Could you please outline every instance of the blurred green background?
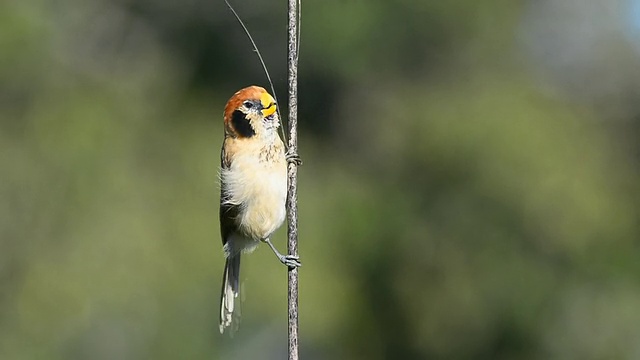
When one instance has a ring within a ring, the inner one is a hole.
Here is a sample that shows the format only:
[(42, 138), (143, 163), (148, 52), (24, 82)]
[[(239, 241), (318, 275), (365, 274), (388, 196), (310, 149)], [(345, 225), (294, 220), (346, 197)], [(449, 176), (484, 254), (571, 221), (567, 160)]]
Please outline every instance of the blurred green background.
[[(305, 163), (299, 174), (300, 252), (304, 266), (300, 273), (300, 338), (302, 359), (640, 359), (640, 265), (638, 258), (640, 199), (640, 3), (632, 0), (484, 0), (302, 0), (302, 37), (300, 67), (300, 153)], [(264, 245), (243, 260), (244, 303), (241, 330), (232, 338), (218, 334), (219, 293), (223, 262), (218, 225), (218, 172), (223, 104), (237, 89), (252, 84), (267, 85), (259, 63), (242, 31), (221, 0), (115, 0), (0, 1), (0, 359), (283, 359), (286, 355), (286, 272)], [(286, 98), (286, 1), (236, 0), (235, 4), (265, 56), (283, 106)], [(280, 249), (286, 249), (283, 228), (273, 238)]]

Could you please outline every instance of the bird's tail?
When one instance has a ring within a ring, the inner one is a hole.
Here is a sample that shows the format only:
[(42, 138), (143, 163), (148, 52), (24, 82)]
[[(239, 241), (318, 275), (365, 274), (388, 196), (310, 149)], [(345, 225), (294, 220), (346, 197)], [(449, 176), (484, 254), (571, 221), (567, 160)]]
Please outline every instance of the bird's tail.
[(222, 282), (220, 312), (220, 321), (219, 328), (221, 333), (223, 333), (225, 329), (233, 325), (232, 331), (238, 328), (240, 317), (240, 313), (239, 304), (235, 303), (239, 293), (240, 258), (240, 253), (232, 255), (229, 255), (226, 260), (225, 265)]

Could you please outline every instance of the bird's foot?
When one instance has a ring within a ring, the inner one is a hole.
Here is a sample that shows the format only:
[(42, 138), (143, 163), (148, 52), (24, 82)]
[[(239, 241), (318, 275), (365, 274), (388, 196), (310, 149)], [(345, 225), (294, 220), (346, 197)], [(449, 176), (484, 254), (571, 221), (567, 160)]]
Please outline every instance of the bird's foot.
[(286, 265), (290, 269), (294, 269), (303, 265), (301, 263), (299, 260), (299, 256), (295, 255), (283, 255), (275, 248), (268, 237), (262, 240), (267, 243), (282, 264)]
[(300, 157), (297, 153), (289, 151), (288, 150), (285, 156), (287, 162), (289, 163), (293, 163), (297, 166), (299, 166), (303, 164), (303, 163)]
[(301, 262), (299, 260), (299, 256), (293, 255), (282, 255), (278, 257), (280, 261), (289, 268), (292, 269), (302, 266)]

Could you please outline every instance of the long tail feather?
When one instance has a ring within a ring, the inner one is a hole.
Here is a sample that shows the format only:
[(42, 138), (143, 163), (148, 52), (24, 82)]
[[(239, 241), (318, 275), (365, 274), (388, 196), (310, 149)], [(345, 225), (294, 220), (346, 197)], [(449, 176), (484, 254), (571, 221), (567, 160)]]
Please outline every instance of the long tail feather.
[(240, 313), (239, 304), (235, 304), (239, 294), (240, 258), (241, 260), (240, 253), (234, 255), (230, 255), (226, 260), (225, 265), (222, 282), (220, 312), (220, 332), (223, 333), (228, 328), (233, 325), (232, 331), (238, 328), (240, 318), (239, 317)]

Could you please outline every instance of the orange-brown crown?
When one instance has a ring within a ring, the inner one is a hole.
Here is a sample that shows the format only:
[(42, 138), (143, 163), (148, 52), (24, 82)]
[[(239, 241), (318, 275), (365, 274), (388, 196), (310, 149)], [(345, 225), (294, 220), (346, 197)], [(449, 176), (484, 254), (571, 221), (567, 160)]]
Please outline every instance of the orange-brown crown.
[(224, 122), (226, 126), (231, 120), (233, 112), (241, 107), (244, 101), (249, 100), (255, 100), (263, 102), (275, 102), (269, 93), (263, 88), (259, 86), (254, 85), (242, 89), (236, 92), (228, 101), (225, 107), (224, 112)]

